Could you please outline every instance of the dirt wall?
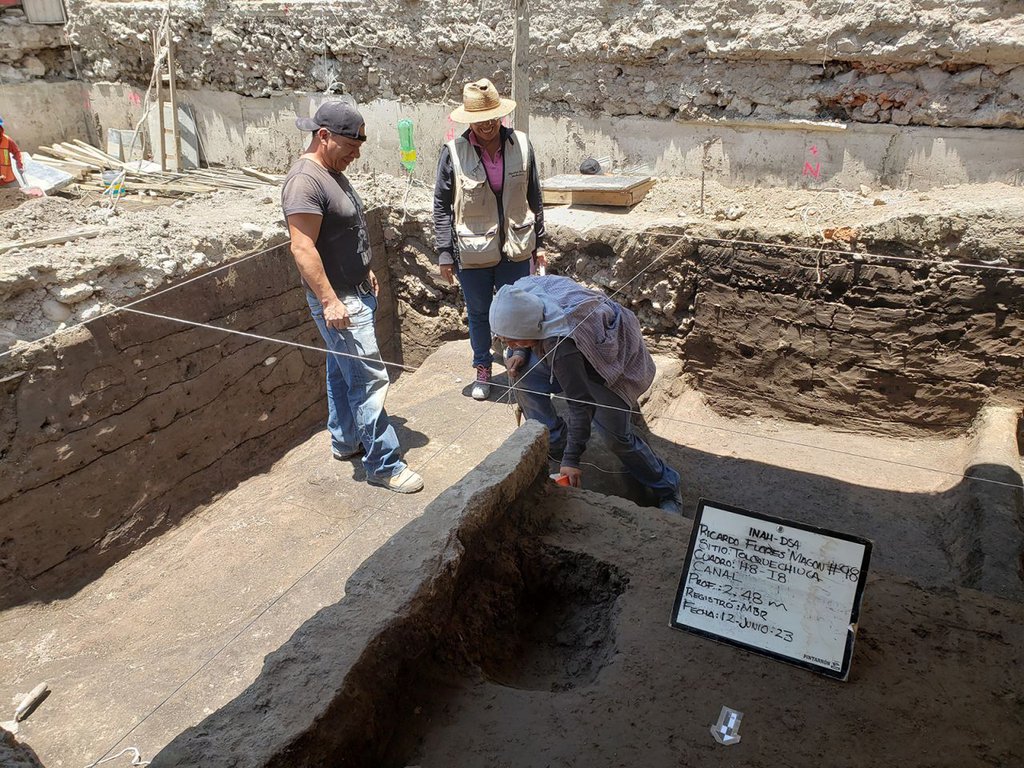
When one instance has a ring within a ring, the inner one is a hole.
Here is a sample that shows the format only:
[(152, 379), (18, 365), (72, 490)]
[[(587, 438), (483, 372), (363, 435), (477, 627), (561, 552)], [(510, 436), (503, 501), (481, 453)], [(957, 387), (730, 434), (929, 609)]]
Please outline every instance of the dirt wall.
[[(0, 606), (72, 592), (146, 540), (174, 526), (185, 515), (242, 480), (269, 467), (284, 452), (325, 424), (324, 354), (136, 314), (122, 313), (99, 318), (42, 346), (33, 346), (0, 358), (0, 522)], [(144, 311), (315, 346), (324, 346), (309, 313), (287, 245), (274, 251), (156, 297), (136, 307)], [(400, 358), (390, 279), (379, 226), (373, 221), (371, 241), (385, 297), (378, 312), (378, 334), (385, 359)]]
[[(844, 0), (756, 0), (698, 1), (684, 7), (673, 2), (590, 1), (580, 4), (543, 3), (531, 5), (531, 107), (543, 114), (643, 115), (661, 118), (814, 118), (903, 125), (1024, 127), (1023, 16), (1014, 4), (991, 0), (971, 0), (954, 4), (879, 0), (853, 4)], [(381, 5), (371, 0), (354, 0), (343, 4), (313, 5), (272, 2), (177, 3), (173, 11), (179, 78), (188, 89), (217, 88), (260, 97), (299, 90), (353, 94), (362, 103), (378, 98), (434, 102), (459, 95), (462, 81), (487, 74), (507, 93), (509, 89), (513, 14), (506, 2), (487, 0), (479, 5), (420, 0)], [(82, 77), (94, 81), (148, 82), (152, 61), (149, 33), (163, 9), (151, 4), (71, 1), (69, 35), (80, 52)]]

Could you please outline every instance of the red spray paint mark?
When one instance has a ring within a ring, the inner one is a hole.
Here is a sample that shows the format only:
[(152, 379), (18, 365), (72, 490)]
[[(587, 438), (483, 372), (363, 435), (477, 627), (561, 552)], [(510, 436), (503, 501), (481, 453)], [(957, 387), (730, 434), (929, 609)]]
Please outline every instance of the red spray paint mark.
[(812, 145), (809, 150), (812, 155), (817, 156), (817, 155), (819, 151), (816, 145)]
[(805, 162), (802, 176), (811, 176), (818, 179), (820, 175), (820, 163), (816, 163), (813, 165), (809, 162)]
[(446, 143), (454, 139), (456, 135), (456, 126), (449, 116), (447, 121), (449, 126), (445, 134), (444, 140)]
[(141, 98), (139, 94), (135, 92), (131, 92), (128, 96), (128, 101), (133, 105), (138, 107), (141, 103)]

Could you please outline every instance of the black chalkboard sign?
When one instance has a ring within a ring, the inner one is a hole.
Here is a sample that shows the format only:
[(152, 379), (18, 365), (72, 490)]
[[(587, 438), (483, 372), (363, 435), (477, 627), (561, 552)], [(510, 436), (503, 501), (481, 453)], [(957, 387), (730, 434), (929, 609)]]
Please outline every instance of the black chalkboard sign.
[(670, 626), (763, 654), (843, 681), (848, 678), (860, 607), (873, 543), (865, 539), (701, 499), (693, 523), (693, 528)]

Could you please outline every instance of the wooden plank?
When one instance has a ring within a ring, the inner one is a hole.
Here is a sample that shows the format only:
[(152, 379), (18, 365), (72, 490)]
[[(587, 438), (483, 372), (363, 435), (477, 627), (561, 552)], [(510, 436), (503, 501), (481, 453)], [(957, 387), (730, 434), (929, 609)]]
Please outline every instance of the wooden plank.
[(96, 237), (104, 231), (101, 229), (83, 229), (52, 236), (25, 241), (16, 241), (4, 243), (0, 243), (0, 253), (4, 253), (15, 249), (39, 247), (56, 244), (61, 244), (73, 241), (79, 239)]
[(603, 190), (610, 191), (625, 191), (645, 183), (651, 180), (651, 176), (597, 175), (575, 174), (565, 174), (544, 179), (540, 182), (544, 190), (580, 191)]
[(179, 121), (176, 82), (176, 68), (174, 54), (174, 47), (170, 22), (168, 22), (166, 40), (168, 61), (169, 83), (168, 89), (172, 115), (173, 146), (175, 167), (176, 170), (183, 170), (181, 150), (181, 130)]
[[(164, 107), (162, 87), (162, 78), (163, 66), (162, 62), (158, 68), (156, 79), (155, 94), (158, 115), (159, 153), (159, 163), (162, 171), (167, 171), (166, 154), (166, 144), (164, 134)], [(154, 29), (152, 32), (152, 41), (155, 63), (160, 61), (160, 47), (159, 38), (157, 33)]]
[[(651, 177), (644, 177), (639, 180), (635, 177), (623, 177), (581, 176), (585, 179), (607, 179), (611, 181), (595, 184), (590, 188), (560, 188), (551, 189), (547, 187), (548, 181), (542, 182), (542, 202), (547, 205), (565, 204), (622, 207), (630, 207), (640, 202), (656, 182)], [(632, 180), (627, 183), (622, 182), (624, 178)]]
[(530, 13), (528, 0), (514, 0), (516, 22), (513, 35), (513, 58), (512, 62), (513, 78), (511, 98), (517, 103), (513, 114), (513, 128), (528, 134), (529, 126), (529, 65), (530, 59), (529, 40)]

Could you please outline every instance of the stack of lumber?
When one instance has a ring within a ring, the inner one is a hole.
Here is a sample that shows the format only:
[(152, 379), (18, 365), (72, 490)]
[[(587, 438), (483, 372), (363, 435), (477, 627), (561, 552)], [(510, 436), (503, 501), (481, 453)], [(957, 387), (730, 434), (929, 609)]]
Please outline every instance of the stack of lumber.
[(43, 147), (35, 157), (37, 161), (66, 172), (80, 180), (79, 185), (84, 189), (102, 192), (106, 188), (99, 175), (104, 171), (124, 172), (124, 188), (130, 192), (148, 192), (163, 196), (176, 197), (225, 189), (239, 190), (258, 189), (280, 184), (281, 178), (248, 168), (238, 169), (200, 169), (182, 172), (170, 172), (146, 169), (154, 165), (149, 163), (125, 162), (82, 141), (77, 140)]

